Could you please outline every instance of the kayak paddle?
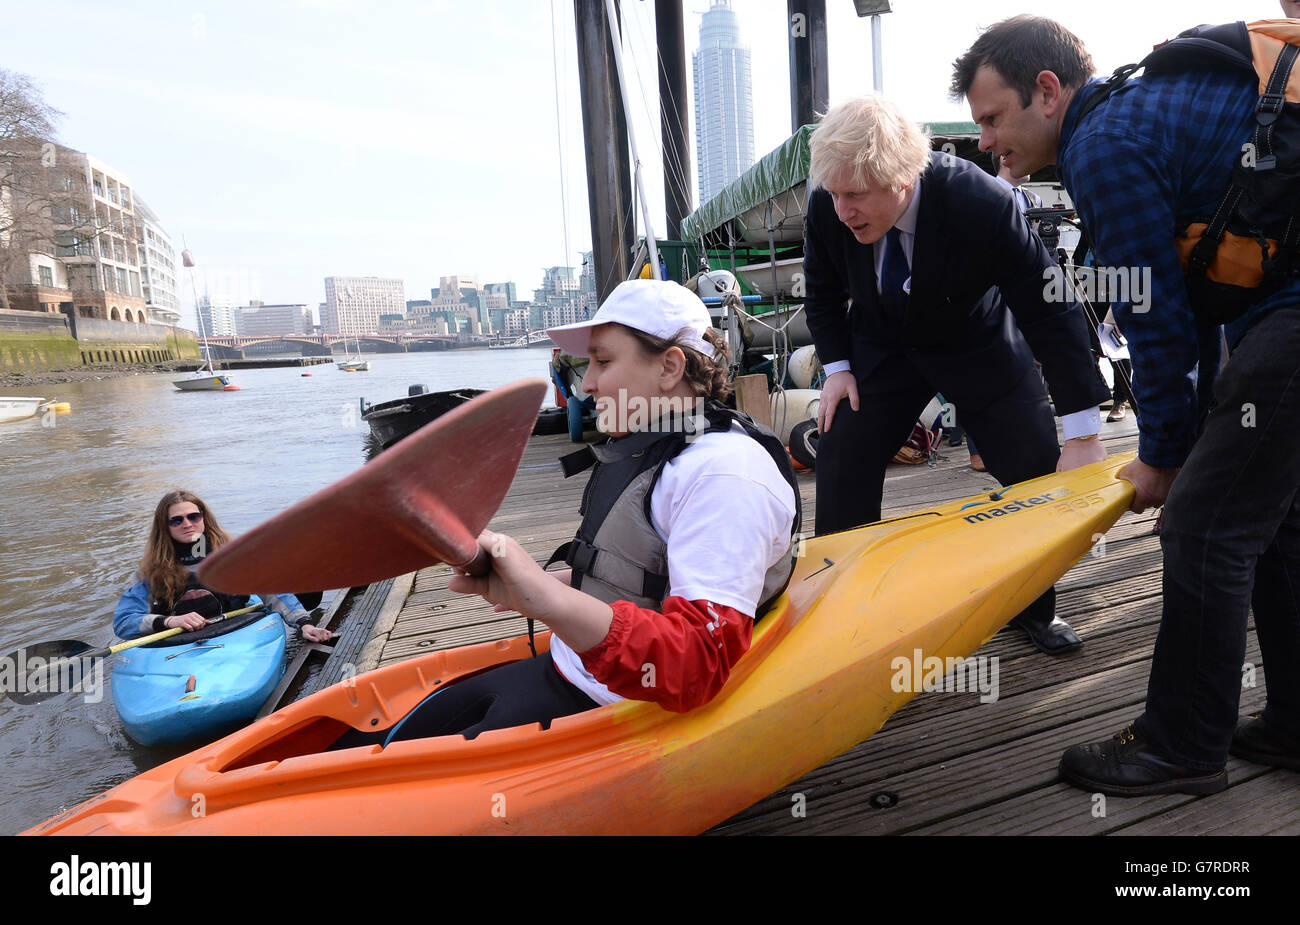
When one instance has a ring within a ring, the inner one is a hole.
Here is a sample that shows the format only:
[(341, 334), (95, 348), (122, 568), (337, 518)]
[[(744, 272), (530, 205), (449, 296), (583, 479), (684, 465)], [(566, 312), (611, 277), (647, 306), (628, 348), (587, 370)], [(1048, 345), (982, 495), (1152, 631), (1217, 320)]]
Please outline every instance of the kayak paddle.
[(208, 555), (198, 570), (203, 585), (228, 592), (253, 593), (360, 586), (442, 562), (482, 575), (488, 572), (488, 557), (478, 547), (477, 537), (492, 518), (510, 486), (549, 385), (544, 379), (531, 377), (487, 392), (437, 418), (343, 479), (319, 491)]
[[(38, 643), (9, 653), (0, 664), (0, 687), (9, 700), (22, 704), (37, 703), (73, 688), (85, 678), (95, 663), (127, 649), (159, 641), (186, 632), (184, 628), (177, 627), (92, 650), (88, 643), (76, 640), (62, 640)], [(207, 622), (208, 626), (262, 609), (264, 605), (257, 604), (228, 612)]]

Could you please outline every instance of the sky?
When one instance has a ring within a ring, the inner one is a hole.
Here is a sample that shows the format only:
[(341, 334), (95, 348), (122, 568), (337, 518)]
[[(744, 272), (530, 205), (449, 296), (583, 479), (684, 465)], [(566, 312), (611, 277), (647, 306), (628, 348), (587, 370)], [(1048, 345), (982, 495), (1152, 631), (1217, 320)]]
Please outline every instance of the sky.
[[(579, 265), (590, 238), (572, 2), (568, 0), (480, 0), (474, 3), (367, 0), (224, 0), (218, 2), (104, 0), (0, 1), (0, 67), (27, 75), (59, 111), (58, 141), (96, 156), (126, 176), (179, 246), (187, 244), (201, 267), (192, 279), (178, 267), (183, 316), (192, 324), (191, 292), (317, 306), (329, 274), (403, 278), (407, 299), (427, 298), (441, 275), (475, 275), (481, 283), (515, 281), (521, 298), (530, 298), (547, 265)], [(884, 92), (917, 121), (969, 120), (968, 108), (947, 98), (952, 63), (987, 25), (1023, 11), (1057, 19), (1085, 42), (1101, 75), (1142, 56), (1154, 44), (1198, 23), (1280, 17), (1277, 0), (1188, 0), (1174, 4), (1111, 0), (1065, 3), (1036, 0), (897, 0), (882, 21)], [(791, 133), (786, 0), (733, 0), (743, 43), (751, 49), (756, 157), (779, 145)], [(652, 0), (622, 0), (624, 44), (635, 135), (656, 235), (665, 238)], [(827, 0), (831, 105), (872, 90), (870, 20), (856, 18), (851, 0)], [(701, 16), (713, 0), (684, 0), (688, 93)]]

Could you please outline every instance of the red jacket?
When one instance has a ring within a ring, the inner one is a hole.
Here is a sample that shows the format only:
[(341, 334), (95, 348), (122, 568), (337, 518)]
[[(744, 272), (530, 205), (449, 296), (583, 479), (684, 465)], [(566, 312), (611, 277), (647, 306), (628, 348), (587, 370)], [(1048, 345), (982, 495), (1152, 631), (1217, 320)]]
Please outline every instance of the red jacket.
[(704, 600), (690, 601), (671, 595), (664, 600), (662, 612), (639, 608), (626, 600), (612, 603), (614, 616), (607, 636), (595, 647), (579, 654), (587, 670), (613, 692), (629, 699), (652, 701), (673, 712), (686, 712), (710, 702), (726, 682), (734, 663), (750, 646), (754, 618), (735, 609)]

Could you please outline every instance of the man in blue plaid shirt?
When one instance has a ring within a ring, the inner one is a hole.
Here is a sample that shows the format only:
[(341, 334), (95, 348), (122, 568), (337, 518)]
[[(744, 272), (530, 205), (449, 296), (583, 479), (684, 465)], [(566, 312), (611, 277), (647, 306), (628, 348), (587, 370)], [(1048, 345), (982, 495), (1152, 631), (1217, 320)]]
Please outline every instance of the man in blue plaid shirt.
[[(1215, 388), (1216, 403), (1197, 437), (1196, 369), (1202, 343), (1218, 330), (1198, 322), (1189, 303), (1175, 240), (1176, 233), (1213, 210), (1229, 185), (1230, 170), (1250, 134), (1258, 90), (1254, 77), (1219, 69), (1135, 78), (1086, 116), (1080, 110), (1099, 87), (1091, 60), (1079, 39), (1052, 20), (1020, 15), (989, 28), (955, 64), (953, 94), (966, 97), (981, 131), (981, 148), (999, 154), (1020, 175), (1054, 163), (1093, 240), (1097, 265), (1120, 271), (1132, 284), (1150, 281), (1142, 302), (1113, 303), (1116, 317), (1129, 342), (1139, 414), (1139, 458), (1118, 473), (1135, 485), (1134, 512), (1163, 504), (1163, 609), (1144, 714), (1110, 740), (1070, 748), (1061, 759), (1061, 775), (1076, 786), (1109, 794), (1210, 793), (1227, 787), (1226, 756), (1300, 770), (1300, 278), (1296, 278), (1226, 328), (1231, 354)], [(1252, 604), (1267, 673), (1268, 702), (1262, 718), (1237, 724), (1248, 614)]]

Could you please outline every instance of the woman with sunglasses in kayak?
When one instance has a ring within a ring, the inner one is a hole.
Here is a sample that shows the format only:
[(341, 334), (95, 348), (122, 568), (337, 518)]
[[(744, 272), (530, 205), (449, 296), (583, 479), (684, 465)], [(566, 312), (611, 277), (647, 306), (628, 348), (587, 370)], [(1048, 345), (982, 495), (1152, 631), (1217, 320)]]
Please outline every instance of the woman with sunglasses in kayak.
[(590, 321), (549, 330), (550, 337), (566, 354), (591, 357), (581, 388), (597, 400), (598, 426), (610, 439), (562, 459), (567, 477), (594, 466), (582, 503), (583, 522), (574, 540), (555, 553), (571, 570), (547, 573), (511, 538), (485, 531), (478, 542), (493, 557), (487, 577), (454, 576), (449, 586), (545, 623), (552, 631), (549, 652), (454, 683), (432, 695), (387, 734), (351, 734), (334, 747), (459, 733), (470, 739), (487, 730), (551, 720), (624, 699), (648, 700), (683, 713), (706, 704), (722, 689), (736, 660), (749, 648), (754, 621), (783, 590), (793, 569), (800, 510), (796, 483), (786, 451), (774, 435), (721, 404), (728, 391), (726, 347), (698, 296), (674, 282), (631, 280), (617, 287)]
[[(119, 638), (127, 639), (171, 629), (198, 630), (223, 613), (257, 602), (256, 598), (226, 595), (204, 587), (196, 580), (195, 569), (207, 554), (231, 539), (202, 500), (189, 491), (177, 490), (164, 495), (154, 512), (148, 544), (134, 581), (119, 601), (114, 616), (114, 631)], [(299, 630), (305, 640), (324, 643), (334, 637), (331, 631), (316, 627), (299, 601), (291, 594), (267, 595), (262, 595), (261, 602)]]

